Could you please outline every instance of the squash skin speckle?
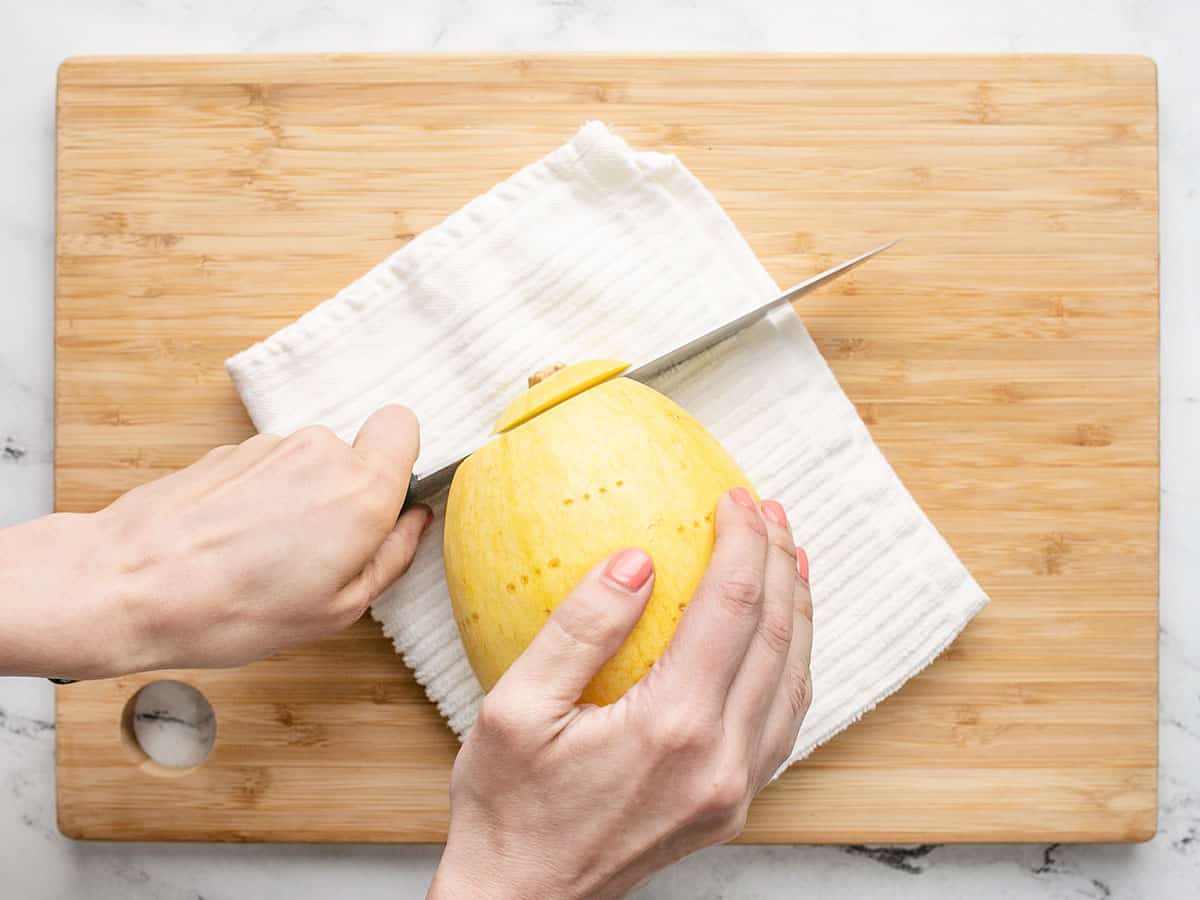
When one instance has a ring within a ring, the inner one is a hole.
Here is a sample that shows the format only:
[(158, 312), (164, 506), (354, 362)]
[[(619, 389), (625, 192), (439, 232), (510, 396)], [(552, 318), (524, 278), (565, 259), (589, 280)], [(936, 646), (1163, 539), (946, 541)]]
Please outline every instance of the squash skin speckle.
[(720, 494), (736, 486), (754, 488), (733, 459), (701, 425), (677, 404), (650, 388), (626, 378), (614, 378), (573, 395), (501, 435), (462, 463), (448, 496), (444, 534), (447, 583), (466, 653), (483, 688), (489, 691), (584, 574), (605, 557), (625, 547), (641, 547), (655, 562), (655, 586), (643, 617), (623, 645), (587, 687), (580, 701), (602, 705), (614, 702), (645, 674), (666, 648), (710, 558), (714, 536), (713, 511)]

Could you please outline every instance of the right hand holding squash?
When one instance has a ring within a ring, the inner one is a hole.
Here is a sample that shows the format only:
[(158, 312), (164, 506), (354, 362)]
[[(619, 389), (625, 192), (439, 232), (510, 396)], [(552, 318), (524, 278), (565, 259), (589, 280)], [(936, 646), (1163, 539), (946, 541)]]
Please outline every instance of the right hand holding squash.
[(641, 550), (625, 549), (593, 568), (489, 693), (456, 762), (451, 783), (451, 823), (446, 847), (430, 897), (620, 897), (653, 873), (696, 850), (737, 837), (744, 826), (750, 802), (786, 760), (809, 705), (812, 611), (806, 555), (795, 547), (782, 506), (770, 500), (756, 507), (748, 491), (738, 488), (722, 496), (716, 510), (716, 538), (709, 567), (664, 656), (618, 701), (606, 706), (580, 706), (579, 694), (634, 628), (654, 585), (653, 561)]

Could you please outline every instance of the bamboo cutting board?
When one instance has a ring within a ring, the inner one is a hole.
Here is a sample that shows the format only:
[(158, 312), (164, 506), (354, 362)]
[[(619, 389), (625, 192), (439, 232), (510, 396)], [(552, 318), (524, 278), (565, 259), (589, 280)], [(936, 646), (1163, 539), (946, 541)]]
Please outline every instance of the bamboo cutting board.
[[(63, 64), (58, 93), (56, 508), (85, 512), (253, 431), (221, 363), (334, 293), (422, 230), (566, 139), (588, 118), (603, 118), (638, 148), (676, 152), (723, 204), (778, 282), (787, 284), (897, 235), (904, 243), (804, 302), (803, 318), (891, 463), (994, 601), (932, 667), (765, 792), (753, 808), (745, 842), (1136, 841), (1155, 832), (1158, 459), (1156, 96), (1154, 64), (1135, 57), (550, 56), (335, 56), (78, 59)], [(440, 841), (446, 832), (447, 781), (457, 742), (369, 619), (338, 636), (238, 670), (170, 673), (200, 688), (216, 709), (217, 741), (207, 761), (174, 775), (145, 760), (122, 733), (123, 709), (138, 688), (162, 673), (58, 689), (58, 805), (61, 830), (79, 838), (340, 841)]]

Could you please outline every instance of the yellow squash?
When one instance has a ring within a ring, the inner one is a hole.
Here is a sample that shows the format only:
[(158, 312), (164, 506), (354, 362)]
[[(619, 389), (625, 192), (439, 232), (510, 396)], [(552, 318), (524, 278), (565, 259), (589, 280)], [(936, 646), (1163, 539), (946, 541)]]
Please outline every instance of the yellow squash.
[(641, 547), (655, 560), (656, 582), (645, 613), (629, 638), (587, 687), (582, 702), (605, 704), (615, 701), (651, 667), (666, 647), (711, 555), (714, 507), (722, 491), (750, 484), (730, 455), (681, 407), (652, 389), (623, 377), (596, 384), (627, 366), (604, 359), (568, 366), (535, 386), (501, 415), (500, 436), (461, 464), (452, 483), (446, 508), (444, 550), (447, 581), (464, 647), (483, 688), (488, 691), (533, 638), (553, 610), (594, 564), (622, 547)]

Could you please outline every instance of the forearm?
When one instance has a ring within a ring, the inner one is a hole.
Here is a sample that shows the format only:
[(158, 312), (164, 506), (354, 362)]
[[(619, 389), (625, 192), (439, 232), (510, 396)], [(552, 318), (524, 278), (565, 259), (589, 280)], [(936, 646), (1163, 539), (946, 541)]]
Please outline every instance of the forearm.
[(150, 667), (139, 634), (139, 610), (146, 604), (137, 598), (137, 576), (121, 577), (119, 548), (106, 541), (100, 515), (54, 514), (0, 531), (0, 674), (88, 679), (111, 676)]

